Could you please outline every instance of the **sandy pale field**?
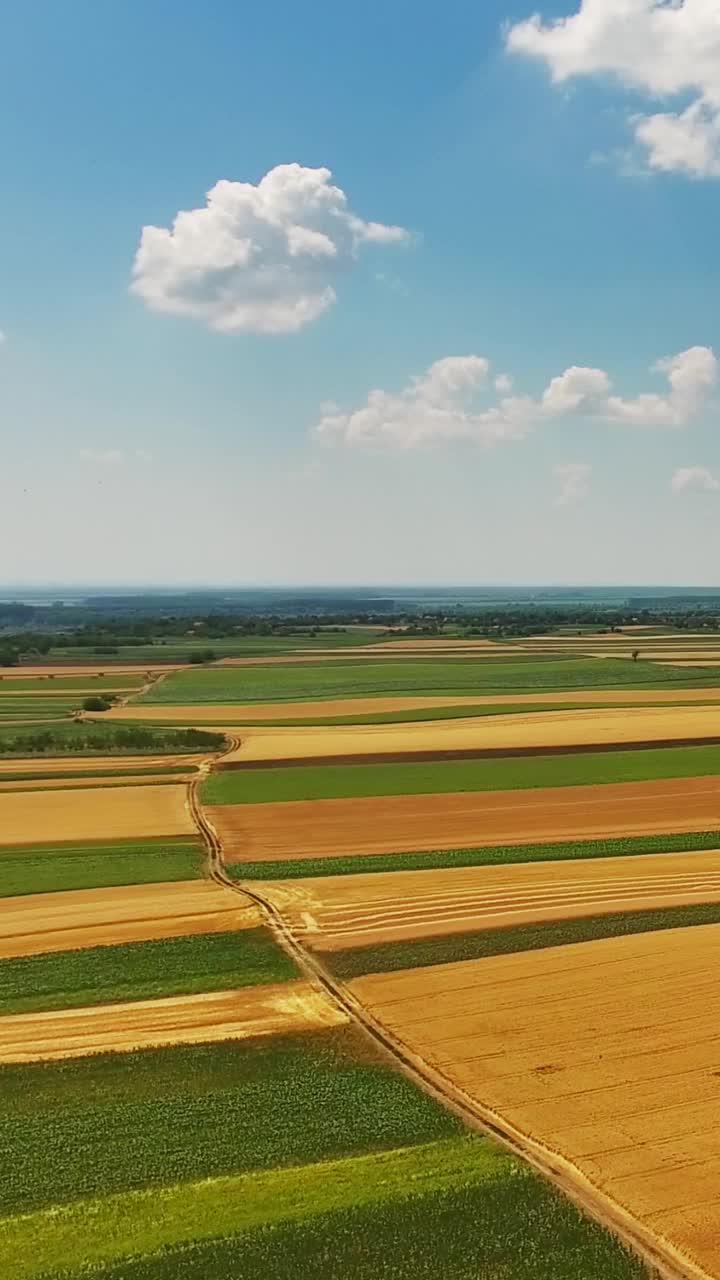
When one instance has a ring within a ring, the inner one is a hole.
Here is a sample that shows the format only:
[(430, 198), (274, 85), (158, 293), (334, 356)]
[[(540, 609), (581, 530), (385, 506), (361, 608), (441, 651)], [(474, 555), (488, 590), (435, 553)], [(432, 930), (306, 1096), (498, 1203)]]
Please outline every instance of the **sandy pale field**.
[(406, 1046), (516, 1131), (567, 1159), (598, 1188), (713, 1276), (720, 1275), (720, 982), (720, 926), (715, 925), (607, 940), (357, 979), (350, 986), (366, 1006)]
[(201, 880), (193, 881), (66, 891), (8, 898), (0, 902), (0, 958), (210, 932), (224, 932), (254, 927), (260, 923), (258, 909), (232, 890)]
[(129, 664), (95, 661), (82, 664), (53, 664), (23, 665), (3, 671), (2, 680), (22, 679), (48, 677), (77, 676), (82, 675), (103, 677), (110, 679), (113, 674), (131, 674), (144, 675), (149, 672), (153, 674), (178, 670), (183, 667), (183, 663), (164, 663), (160, 662), (134, 663)]
[(111, 788), (132, 785), (156, 785), (166, 784), (171, 785), (191, 780), (195, 771), (191, 769), (182, 774), (174, 774), (170, 777), (162, 773), (132, 777), (115, 776), (111, 775), (95, 777), (49, 778), (17, 780), (4, 780), (0, 773), (0, 791), (33, 791), (34, 793), (66, 789), (93, 789), (99, 787)]
[(489, 929), (532, 922), (720, 901), (720, 850), (694, 853), (645, 855), (573, 862), (559, 862), (352, 875), (265, 883), (262, 891), (281, 909), (297, 936), (314, 949), (324, 950), (368, 946), (376, 943)]
[(195, 829), (187, 804), (186, 789), (182, 784), (139, 786), (101, 787), (84, 790), (63, 789), (25, 793), (8, 792), (0, 796), (0, 845), (94, 839), (193, 834)]
[(306, 719), (369, 714), (457, 706), (509, 705), (515, 703), (531, 705), (554, 704), (589, 704), (593, 705), (675, 703), (707, 703), (720, 698), (720, 686), (700, 688), (631, 690), (621, 689), (502, 694), (469, 696), (400, 696), (352, 698), (273, 703), (166, 704), (131, 703), (125, 706), (113, 708), (104, 715), (106, 720), (141, 720), (174, 721), (201, 726), (204, 722), (240, 726), (258, 720)]
[(0, 1018), (0, 1063), (76, 1057), (92, 1053), (135, 1050), (159, 1045), (206, 1042), (290, 1033), (341, 1025), (347, 1017), (322, 993), (303, 980), (220, 992), (36, 1014), (14, 1015)]
[(0, 760), (0, 778), (7, 773), (37, 773), (41, 775), (56, 773), (108, 770), (148, 770), (180, 766), (187, 766), (189, 771), (196, 768), (208, 758), (205, 754), (170, 755), (58, 756), (49, 757), (35, 756)]
[(673, 832), (711, 830), (720, 827), (720, 777), (703, 777), (644, 782), (492, 792), (460, 793), (243, 804), (208, 807), (207, 812), (219, 832), (228, 861), (412, 851)]
[(551, 711), (396, 724), (341, 726), (271, 727), (246, 727), (239, 749), (223, 757), (222, 768), (246, 762), (370, 757), (409, 758), (416, 754), (438, 757), (447, 754), (565, 747), (596, 746), (720, 739), (720, 707), (695, 706), (691, 707), (661, 707)]

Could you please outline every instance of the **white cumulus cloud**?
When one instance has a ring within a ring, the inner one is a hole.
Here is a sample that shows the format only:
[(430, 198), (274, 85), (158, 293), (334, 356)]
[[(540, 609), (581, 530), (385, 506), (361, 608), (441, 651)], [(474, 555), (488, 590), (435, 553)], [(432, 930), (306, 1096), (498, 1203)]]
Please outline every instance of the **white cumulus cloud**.
[(716, 492), (720, 490), (720, 480), (710, 472), (707, 468), (699, 466), (679, 467), (674, 473), (671, 480), (671, 488), (675, 493), (694, 491)]
[(289, 164), (274, 167), (256, 184), (221, 179), (208, 193), (205, 207), (178, 212), (170, 229), (145, 225), (135, 259), (131, 288), (152, 310), (199, 319), (215, 330), (231, 332), (285, 333), (297, 331), (327, 310), (336, 301), (335, 282), (352, 266), (363, 244), (389, 245), (407, 243), (411, 238), (405, 228), (365, 221), (350, 210), (345, 193), (332, 183), (329, 169)]
[(553, 473), (560, 483), (560, 489), (555, 501), (556, 506), (565, 506), (578, 504), (586, 500), (590, 493), (590, 486), (592, 467), (589, 463), (567, 462), (556, 465), (553, 469)]
[(717, 378), (717, 360), (711, 348), (697, 346), (655, 362), (651, 371), (667, 379), (667, 392), (644, 392), (632, 398), (614, 394), (609, 374), (601, 368), (572, 366), (551, 379), (538, 399), (524, 394), (500, 394), (514, 384), (507, 373), (491, 379), (490, 361), (479, 355), (451, 356), (436, 361), (422, 375), (414, 376), (399, 393), (375, 388), (361, 405), (348, 411), (333, 403), (323, 403), (314, 434), (321, 442), (373, 448), (411, 449), (427, 445), (465, 441), (483, 444), (524, 437), (537, 424), (574, 415), (601, 422), (653, 427), (685, 427), (704, 409)]
[(111, 448), (100, 450), (89, 448), (79, 449), (79, 456), (82, 461), (104, 468), (114, 468), (123, 466), (134, 461), (138, 463), (146, 464), (152, 462), (152, 455), (145, 450), (139, 449), (129, 452), (123, 449)]
[(720, 16), (717, 0), (582, 0), (575, 14), (545, 22), (538, 13), (508, 29), (505, 43), (510, 51), (543, 60), (557, 84), (581, 76), (611, 76), (654, 103), (663, 102), (673, 109), (630, 116), (636, 141), (645, 149), (647, 163), (651, 169), (683, 172), (698, 177), (720, 176)]

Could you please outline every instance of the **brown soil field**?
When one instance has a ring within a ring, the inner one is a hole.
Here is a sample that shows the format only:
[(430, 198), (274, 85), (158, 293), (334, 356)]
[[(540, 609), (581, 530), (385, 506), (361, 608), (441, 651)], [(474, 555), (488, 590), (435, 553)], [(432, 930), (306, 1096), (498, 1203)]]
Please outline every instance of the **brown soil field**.
[(7, 793), (0, 796), (0, 845), (76, 840), (193, 834), (195, 827), (187, 805), (186, 788), (181, 784), (126, 786), (94, 788), (80, 791), (69, 789), (35, 791), (30, 793)]
[(720, 686), (700, 688), (629, 690), (597, 690), (532, 693), (516, 693), (469, 696), (396, 696), (351, 698), (274, 703), (162, 704), (135, 703), (113, 708), (104, 714), (104, 720), (128, 720), (173, 721), (189, 725), (211, 722), (223, 726), (241, 726), (257, 720), (305, 719), (380, 713), (441, 707), (555, 703), (606, 704), (635, 704), (639, 706), (666, 703), (703, 703), (720, 698)]
[(341, 1025), (348, 1018), (328, 997), (304, 980), (228, 991), (44, 1013), (13, 1015), (0, 1018), (0, 1063), (69, 1058), (93, 1053), (120, 1052), (162, 1045), (218, 1041), (306, 1031)]
[(377, 725), (285, 727), (249, 727), (244, 729), (240, 748), (223, 757), (222, 768), (247, 762), (369, 757), (411, 758), (416, 753), (428, 756), (523, 749), (637, 744), (659, 742), (712, 740), (720, 737), (720, 707), (664, 707), (635, 708), (631, 715), (626, 709), (601, 708), (526, 713)]
[(0, 779), (4, 773), (33, 772), (44, 774), (90, 770), (109, 769), (151, 769), (157, 767), (161, 768), (187, 765), (189, 770), (197, 768), (208, 758), (206, 754), (128, 755), (75, 755), (46, 757), (41, 755), (0, 759)]
[(199, 933), (224, 932), (253, 927), (260, 923), (258, 909), (233, 891), (208, 881), (191, 881), (66, 891), (14, 897), (0, 903), (0, 958), (76, 949), (109, 944), (141, 941)]
[(356, 979), (350, 988), (397, 1040), (484, 1108), (487, 1115), (528, 1146), (560, 1155), (591, 1184), (711, 1275), (720, 1274), (720, 1088), (717, 1026), (720, 1020), (720, 926), (713, 925), (600, 941)]
[(414, 851), (689, 831), (711, 830), (720, 826), (720, 777), (699, 777), (631, 783), (588, 785), (523, 790), (332, 799), (210, 806), (205, 810), (219, 834), (228, 862)]
[(435, 936), (528, 923), (628, 911), (720, 901), (720, 850), (694, 853), (644, 855), (573, 862), (555, 862), (336, 876), (263, 883), (263, 893), (276, 904), (304, 944), (322, 951), (428, 936)]
[(0, 775), (0, 792), (39, 792), (69, 789), (73, 790), (78, 789), (92, 790), (99, 787), (112, 788), (133, 785), (169, 785), (190, 781), (195, 771), (189, 770), (186, 774), (174, 774), (169, 777), (160, 773), (140, 776), (136, 778), (117, 776), (100, 776), (96, 778), (79, 778), (31, 779), (16, 781), (3, 780)]

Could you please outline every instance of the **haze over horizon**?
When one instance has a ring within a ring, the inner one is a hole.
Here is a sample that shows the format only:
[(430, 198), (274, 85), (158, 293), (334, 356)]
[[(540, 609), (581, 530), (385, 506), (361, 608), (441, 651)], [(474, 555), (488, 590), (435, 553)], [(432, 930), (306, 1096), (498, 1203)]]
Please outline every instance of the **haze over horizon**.
[(283, 0), (252, 8), (218, 0), (209, 13), (188, 0), (113, 8), (79, 0), (68, 10), (42, 0), (6, 14), (0, 124), (6, 174), (0, 237), (4, 285), (0, 307), (0, 396), (4, 426), (0, 513), (0, 585), (171, 586), (714, 585), (720, 525), (716, 265), (710, 252), (720, 177), (720, 25), (702, 0), (457, 0), (366, 4), (361, 14), (319, 0), (306, 12)]

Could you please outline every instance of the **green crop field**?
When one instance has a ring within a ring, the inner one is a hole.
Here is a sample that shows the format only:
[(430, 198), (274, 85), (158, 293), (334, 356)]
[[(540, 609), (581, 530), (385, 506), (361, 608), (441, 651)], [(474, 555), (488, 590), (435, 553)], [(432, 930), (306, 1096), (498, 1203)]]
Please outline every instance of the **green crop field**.
[(202, 799), (207, 804), (255, 803), (328, 798), (490, 791), (623, 782), (720, 774), (720, 746), (700, 746), (565, 754), (398, 763), (350, 764), (303, 764), (281, 767), (244, 768), (216, 771), (203, 782)]
[(720, 831), (707, 831), (581, 841), (553, 842), (505, 846), (492, 846), (421, 852), (242, 862), (228, 865), (225, 871), (235, 880), (270, 880), (409, 871), (502, 864), (603, 858), (643, 854), (699, 851), (705, 849), (720, 849)]
[[(28, 1280), (51, 1273), (61, 1258), (64, 1275), (84, 1274), (116, 1280), (173, 1280), (180, 1275), (204, 1280), (307, 1275), (326, 1280), (333, 1276), (375, 1280), (380, 1276), (424, 1280), (469, 1280), (505, 1274), (511, 1258), (516, 1280), (577, 1280), (579, 1265), (585, 1280), (640, 1280), (642, 1268), (599, 1227), (584, 1220), (572, 1206), (528, 1170), (483, 1138), (462, 1136), (374, 1154), (169, 1187), (153, 1194), (132, 1192), (0, 1222), (0, 1245), (7, 1260), (3, 1280)], [(518, 1238), (533, 1229), (533, 1251), (518, 1249)]]
[(221, 750), (225, 741), (223, 734), (209, 729), (179, 728), (171, 725), (121, 724), (110, 722), (68, 719), (50, 724), (17, 725), (0, 723), (0, 757), (20, 756), (95, 755), (131, 755), (171, 753), (175, 754)]
[(720, 923), (720, 903), (701, 903), (678, 907), (619, 912), (560, 920), (534, 922), (526, 924), (417, 939), (389, 942), (331, 952), (323, 957), (335, 975), (347, 980), (366, 974), (387, 972), (456, 962), (643, 933)]
[(0, 1014), (72, 1008), (210, 991), (218, 991), (284, 981), (300, 976), (294, 964), (278, 946), (264, 927), (233, 932), (218, 932), (26, 956), (0, 960)]
[(495, 692), (513, 693), (606, 688), (681, 687), (689, 685), (713, 685), (717, 673), (712, 669), (675, 668), (620, 659), (562, 658), (543, 659), (534, 657), (513, 661), (439, 657), (421, 660), (407, 657), (338, 660), (239, 667), (213, 667), (175, 672), (142, 694), (142, 704), (225, 703), (402, 694), (465, 695)]
[(122, 1191), (309, 1162), (437, 1140), (461, 1133), (461, 1123), (384, 1062), (371, 1055), (363, 1038), (349, 1028), (336, 1031), (105, 1055), (59, 1062), (0, 1067), (0, 1148), (14, 1153), (0, 1186), (0, 1213), (8, 1214)]
[(0, 898), (56, 891), (189, 880), (201, 877), (205, 858), (203, 846), (193, 837), (169, 839), (157, 838), (95, 842), (24, 845), (0, 848)]
[(217, 658), (267, 656), (290, 654), (316, 649), (341, 649), (382, 642), (387, 639), (387, 633), (369, 627), (344, 631), (317, 630), (314, 636), (308, 632), (282, 635), (250, 635), (218, 638), (206, 637), (159, 637), (150, 644), (119, 644), (114, 654), (93, 654), (92, 650), (61, 646), (53, 649), (48, 661), (63, 660), (103, 667), (110, 672), (114, 664), (148, 663), (148, 666), (187, 662), (191, 655), (210, 649)]

